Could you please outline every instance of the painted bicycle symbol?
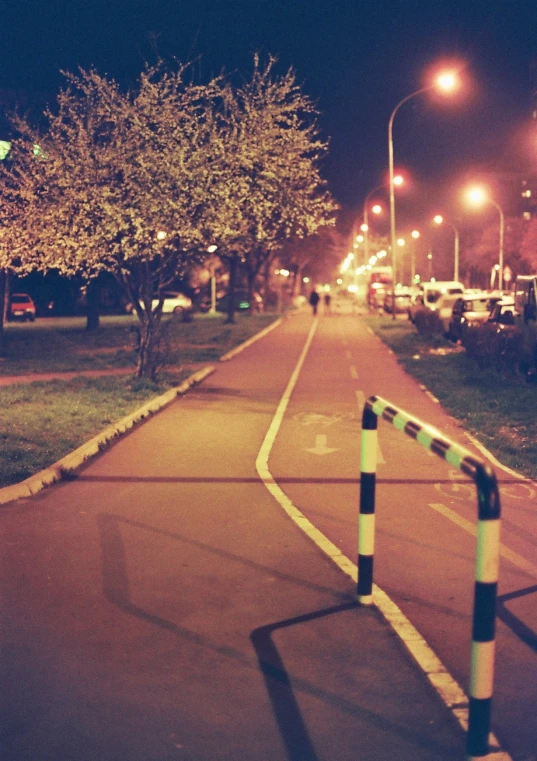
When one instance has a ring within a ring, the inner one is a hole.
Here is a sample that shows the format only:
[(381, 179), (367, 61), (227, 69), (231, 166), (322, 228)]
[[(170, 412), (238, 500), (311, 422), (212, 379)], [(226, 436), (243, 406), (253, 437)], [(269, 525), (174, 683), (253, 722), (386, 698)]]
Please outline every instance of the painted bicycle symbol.
[[(436, 491), (445, 496), (453, 499), (464, 500), (475, 498), (476, 492), (476, 488), (474, 484), (466, 479), (465, 475), (454, 469), (450, 469), (448, 473), (449, 482), (437, 483), (434, 484)], [(535, 489), (526, 482), (522, 481), (505, 483), (499, 483), (500, 496), (518, 500), (531, 500), (535, 498), (536, 494)]]
[(304, 426), (314, 426), (322, 428), (325, 428), (337, 423), (345, 421), (353, 420), (355, 416), (352, 412), (347, 413), (334, 413), (330, 415), (326, 415), (319, 413), (299, 413), (294, 416), (294, 419)]

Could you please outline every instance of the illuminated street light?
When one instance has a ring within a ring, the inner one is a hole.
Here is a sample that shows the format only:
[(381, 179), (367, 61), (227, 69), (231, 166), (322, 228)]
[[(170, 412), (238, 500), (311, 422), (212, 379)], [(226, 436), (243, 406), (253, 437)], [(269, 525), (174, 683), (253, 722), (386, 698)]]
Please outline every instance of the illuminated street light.
[(505, 224), (503, 211), (499, 204), (494, 200), (490, 196), (486, 189), (480, 186), (475, 186), (470, 188), (466, 192), (466, 197), (469, 204), (474, 207), (481, 207), (488, 203), (494, 206), (499, 212), (499, 255), (498, 290), (503, 290), (504, 251), (504, 230)]
[[(385, 188), (383, 184), (375, 187), (367, 194), (364, 203), (363, 212), (364, 224), (361, 226), (361, 230), (365, 233), (364, 239), (364, 261), (367, 262), (369, 254), (369, 221), (368, 217), (369, 207), (369, 200), (372, 195)], [(396, 175), (393, 179), (394, 185), (398, 187), (402, 186), (404, 183), (404, 178), (400, 175)], [(374, 214), (379, 214), (382, 212), (382, 208), (379, 204), (375, 204), (371, 209)]]
[[(215, 261), (212, 257), (209, 261), (209, 266), (211, 286), (211, 304), (209, 310), (209, 314), (216, 314), (216, 288)], [(208, 245), (207, 252), (211, 254), (215, 253), (218, 247), (214, 244)]]
[(165, 239), (166, 239), (167, 235), (166, 231), (160, 230), (156, 233), (157, 240), (161, 241)]
[(393, 124), (396, 113), (402, 105), (411, 99), (425, 92), (435, 89), (437, 89), (445, 93), (453, 92), (458, 86), (458, 78), (454, 72), (450, 71), (444, 71), (437, 74), (432, 84), (416, 91), (405, 97), (395, 106), (389, 119), (388, 132), (389, 164), (390, 215), (390, 224), (392, 255), (392, 318), (396, 319), (395, 300), (396, 262), (396, 247), (395, 203), (394, 180), (394, 157), (393, 134)]
[[(416, 247), (415, 243), (410, 247), (411, 255), (411, 262), (410, 285), (414, 285), (416, 274)], [(411, 231), (411, 238), (415, 241), (420, 238), (420, 232), (416, 229)]]
[(454, 281), (459, 281), (459, 231), (453, 223), (446, 221), (442, 215), (436, 215), (433, 219), (434, 223), (438, 225), (447, 224), (453, 229), (454, 233)]

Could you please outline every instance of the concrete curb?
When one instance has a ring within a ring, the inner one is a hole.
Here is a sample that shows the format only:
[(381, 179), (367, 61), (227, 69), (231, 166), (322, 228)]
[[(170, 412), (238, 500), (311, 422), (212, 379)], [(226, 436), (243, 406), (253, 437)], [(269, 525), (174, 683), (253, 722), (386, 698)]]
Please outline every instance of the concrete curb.
[(193, 374), (178, 386), (151, 400), (134, 412), (123, 418), (47, 468), (33, 475), (19, 483), (0, 489), (0, 505), (31, 496), (51, 485), (62, 480), (76, 469), (103, 450), (119, 437), (141, 422), (167, 406), (179, 396), (183, 395), (194, 385), (198, 384), (217, 369), (213, 366), (208, 366)]
[[(167, 406), (179, 396), (183, 395), (194, 385), (198, 384), (216, 370), (216, 366), (209, 366), (193, 374), (180, 385), (151, 400), (134, 412), (115, 423), (67, 455), (45, 469), (16, 484), (0, 488), (0, 506), (19, 499), (29, 497), (49, 486), (62, 480), (90, 459), (102, 451), (119, 437), (144, 420)], [(219, 361), (227, 361), (277, 327), (284, 319), (292, 315), (288, 313), (221, 357)]]

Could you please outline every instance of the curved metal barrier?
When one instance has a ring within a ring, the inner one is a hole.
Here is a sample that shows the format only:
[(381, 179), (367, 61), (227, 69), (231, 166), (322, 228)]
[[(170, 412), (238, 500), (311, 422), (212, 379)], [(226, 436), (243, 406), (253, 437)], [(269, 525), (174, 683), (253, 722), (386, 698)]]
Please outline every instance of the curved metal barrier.
[(500, 534), (500, 501), (496, 477), (492, 468), (463, 447), (447, 439), (435, 428), (399, 409), (380, 397), (372, 396), (365, 403), (362, 419), (360, 509), (359, 521), (357, 597), (360, 603), (368, 605), (373, 603), (373, 570), (375, 531), (375, 497), (377, 450), (377, 421), (380, 417), (471, 478), (477, 487), (478, 517), (469, 695), (469, 718), (467, 740), (467, 760), (471, 761), (485, 758), (489, 752), (490, 720), (494, 670), (496, 601), (499, 566)]

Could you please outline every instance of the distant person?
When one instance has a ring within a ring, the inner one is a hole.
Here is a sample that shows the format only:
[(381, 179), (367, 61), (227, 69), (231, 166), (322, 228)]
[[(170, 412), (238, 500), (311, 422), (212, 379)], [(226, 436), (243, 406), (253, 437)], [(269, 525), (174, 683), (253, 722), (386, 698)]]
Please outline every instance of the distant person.
[(310, 294), (309, 298), (309, 302), (312, 307), (313, 315), (317, 315), (317, 311), (319, 300), (320, 302), (320, 297), (316, 290), (313, 290)]
[(324, 296), (324, 312), (327, 316), (331, 314), (331, 297), (330, 293), (326, 292)]

